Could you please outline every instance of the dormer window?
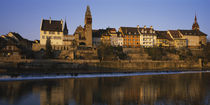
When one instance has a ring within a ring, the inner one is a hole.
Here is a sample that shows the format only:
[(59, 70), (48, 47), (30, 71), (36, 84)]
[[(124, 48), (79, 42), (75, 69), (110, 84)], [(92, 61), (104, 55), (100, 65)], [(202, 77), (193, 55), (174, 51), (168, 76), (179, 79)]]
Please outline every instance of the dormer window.
[(144, 30), (142, 28), (141, 32), (144, 33)]
[(152, 33), (152, 30), (150, 30), (150, 33)]
[(147, 33), (147, 31), (144, 32)]

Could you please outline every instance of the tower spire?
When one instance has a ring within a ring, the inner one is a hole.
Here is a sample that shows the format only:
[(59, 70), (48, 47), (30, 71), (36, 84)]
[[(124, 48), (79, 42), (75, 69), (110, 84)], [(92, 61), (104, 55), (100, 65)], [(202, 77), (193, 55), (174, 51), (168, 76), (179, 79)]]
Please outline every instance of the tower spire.
[(85, 24), (92, 24), (92, 17), (90, 9), (90, 6), (88, 5), (86, 10), (85, 17)]
[(68, 30), (66, 22), (66, 18), (65, 20), (64, 29), (63, 31), (64, 35), (68, 35)]
[(196, 14), (195, 12), (195, 21), (193, 22), (197, 23), (197, 19)]
[(196, 13), (195, 14), (194, 22), (192, 26), (192, 30), (199, 30), (199, 25), (198, 25)]

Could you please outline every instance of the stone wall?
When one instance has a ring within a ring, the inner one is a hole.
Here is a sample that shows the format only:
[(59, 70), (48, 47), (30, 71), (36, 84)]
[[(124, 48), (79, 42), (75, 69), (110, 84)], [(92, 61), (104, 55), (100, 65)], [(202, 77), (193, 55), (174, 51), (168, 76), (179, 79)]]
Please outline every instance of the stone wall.
[(152, 71), (170, 71), (177, 70), (175, 71), (188, 70), (201, 70), (202, 66), (200, 62), (201, 60), (198, 62), (175, 61), (162, 61), (142, 60), (133, 60), (113, 61), (105, 61), (101, 62), (98, 60), (76, 60), (72, 61), (68, 60), (25, 60), (27, 61), (21, 60), (23, 61), (15, 62), (0, 62), (0, 69), (21, 70), (31, 71), (34, 72), (38, 72), (38, 71), (42, 73), (42, 71), (53, 72), (62, 73), (63, 71), (68, 72), (90, 73), (103, 72), (133, 72)]

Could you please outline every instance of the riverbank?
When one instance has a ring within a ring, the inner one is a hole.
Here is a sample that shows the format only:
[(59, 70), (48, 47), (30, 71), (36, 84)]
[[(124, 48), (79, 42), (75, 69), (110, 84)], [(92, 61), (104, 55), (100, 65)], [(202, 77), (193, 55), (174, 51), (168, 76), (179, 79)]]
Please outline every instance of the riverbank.
[(137, 76), (154, 75), (162, 75), (179, 74), (186, 74), (203, 73), (210, 73), (210, 71), (170, 71), (168, 72), (165, 71), (161, 72), (138, 72), (122, 73), (102, 73), (104, 74), (99, 73), (89, 74), (85, 73), (81, 74), (75, 74), (77, 75), (69, 73), (65, 74), (52, 74), (54, 73), (50, 74), (19, 74), (13, 75), (15, 74), (9, 75), (0, 75), (0, 81), (13, 81), (30, 80), (37, 80), (52, 79), (56, 79), (73, 78), (96, 78), (101, 77), (99, 78), (104, 77), (120, 77)]
[(197, 62), (189, 62), (177, 60), (178, 61), (162, 61), (142, 60), (131, 60), (111, 61), (104, 61), (100, 62), (99, 60), (76, 60), (72, 61), (66, 60), (57, 60), (53, 59), (49, 60), (36, 60), (29, 59), (25, 60), (9, 60), (1, 62), (0, 63), (0, 73), (2, 74), (9, 73), (7, 74), (32, 73), (104, 73), (125, 72), (153, 72), (158, 71), (156, 72), (163, 71), (183, 71), (194, 70), (196, 71), (209, 69), (210, 65), (202, 65), (201, 60)]

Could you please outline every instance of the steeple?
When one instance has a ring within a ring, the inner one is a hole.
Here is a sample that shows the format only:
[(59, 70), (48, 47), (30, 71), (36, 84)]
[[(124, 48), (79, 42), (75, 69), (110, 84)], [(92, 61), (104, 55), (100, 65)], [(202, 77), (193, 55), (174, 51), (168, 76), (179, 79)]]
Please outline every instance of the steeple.
[(85, 24), (92, 24), (92, 17), (89, 5), (88, 5), (86, 10), (85, 17)]
[(65, 19), (65, 23), (63, 33), (64, 35), (68, 35), (68, 31), (66, 21)]
[(195, 15), (194, 22), (192, 26), (192, 30), (199, 30), (199, 26), (197, 20), (196, 13)]

